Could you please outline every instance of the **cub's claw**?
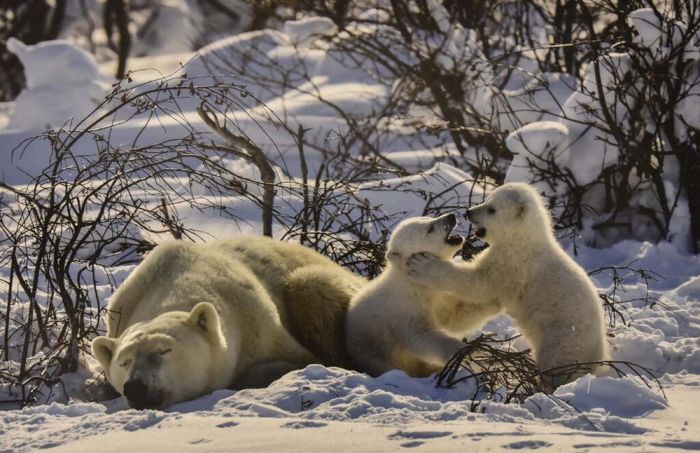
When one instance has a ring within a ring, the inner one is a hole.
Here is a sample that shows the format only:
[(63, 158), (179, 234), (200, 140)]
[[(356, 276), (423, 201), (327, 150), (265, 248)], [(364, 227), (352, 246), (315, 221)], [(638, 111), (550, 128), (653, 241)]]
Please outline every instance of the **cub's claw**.
[(407, 275), (417, 281), (428, 281), (432, 279), (431, 274), (434, 269), (435, 264), (439, 261), (439, 258), (429, 253), (424, 252), (411, 255), (406, 261)]

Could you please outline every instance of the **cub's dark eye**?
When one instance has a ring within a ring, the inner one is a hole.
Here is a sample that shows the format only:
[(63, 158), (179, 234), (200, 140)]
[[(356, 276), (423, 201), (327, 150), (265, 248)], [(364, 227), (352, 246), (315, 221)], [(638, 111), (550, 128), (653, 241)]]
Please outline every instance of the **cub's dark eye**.
[(173, 351), (171, 350), (173, 349), (169, 348), (167, 349), (159, 350), (158, 353), (162, 356), (167, 354)]
[(120, 364), (120, 367), (124, 368), (128, 368), (131, 365), (132, 361), (133, 360), (126, 360)]
[(492, 207), (488, 207), (487, 212), (490, 214), (494, 214), (496, 211), (496, 209)]

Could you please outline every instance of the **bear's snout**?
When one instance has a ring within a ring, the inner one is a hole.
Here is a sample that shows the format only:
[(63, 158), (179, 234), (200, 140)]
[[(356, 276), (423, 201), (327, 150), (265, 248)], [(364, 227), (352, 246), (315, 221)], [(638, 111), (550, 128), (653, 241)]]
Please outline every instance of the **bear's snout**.
[(138, 409), (154, 408), (160, 406), (163, 401), (163, 395), (159, 392), (149, 392), (149, 387), (145, 382), (140, 379), (131, 379), (124, 384), (124, 395), (127, 399), (131, 407)]

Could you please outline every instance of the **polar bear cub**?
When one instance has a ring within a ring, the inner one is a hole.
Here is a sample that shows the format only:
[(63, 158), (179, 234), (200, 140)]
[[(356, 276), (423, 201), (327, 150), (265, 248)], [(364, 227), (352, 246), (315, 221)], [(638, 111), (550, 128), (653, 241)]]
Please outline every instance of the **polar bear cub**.
[[(540, 196), (532, 187), (522, 183), (508, 183), (494, 190), (482, 204), (467, 210), (466, 216), (476, 228), (476, 234), (491, 245), (471, 262), (457, 264), (426, 254), (417, 254), (408, 259), (406, 272), (414, 282), (429, 285), (434, 289), (459, 294), (469, 292), (470, 297), (501, 306), (514, 320), (533, 348), (536, 362), (545, 375), (543, 379), (546, 385), (555, 387), (596, 368), (584, 364), (607, 359), (607, 348), (602, 307), (594, 286), (583, 269), (565, 253), (555, 238), (550, 216)], [(583, 362), (582, 369), (563, 375), (557, 369), (548, 374), (548, 370)]]
[(346, 329), (348, 351), (357, 368), (374, 376), (393, 369), (401, 369), (413, 376), (425, 376), (439, 370), (465, 344), (448, 332), (463, 332), (487, 317), (465, 307), (462, 302), (443, 292), (433, 289), (429, 282), (412, 282), (406, 275), (405, 261), (411, 254), (427, 251), (445, 260), (450, 259), (461, 248), (463, 237), (451, 233), (457, 222), (453, 213), (438, 218), (422, 217), (406, 219), (398, 225), (392, 234), (387, 247), (387, 266), (383, 273), (354, 296), (348, 309)]

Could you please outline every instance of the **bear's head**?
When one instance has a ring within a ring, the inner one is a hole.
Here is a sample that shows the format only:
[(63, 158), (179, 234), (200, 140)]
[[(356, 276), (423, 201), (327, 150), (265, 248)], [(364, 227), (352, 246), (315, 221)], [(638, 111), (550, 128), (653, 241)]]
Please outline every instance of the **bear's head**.
[(444, 259), (450, 259), (461, 249), (463, 241), (462, 235), (453, 234), (453, 230), (457, 223), (455, 214), (447, 214), (437, 218), (425, 217), (415, 217), (406, 219), (399, 223), (392, 233), (388, 243), (386, 256), (389, 263), (402, 263), (411, 255), (416, 253), (427, 252)]
[(549, 240), (552, 236), (551, 219), (542, 199), (535, 189), (525, 183), (507, 183), (491, 192), (484, 202), (470, 208), (466, 211), (465, 216), (472, 224), (476, 228), (475, 235), (491, 244), (508, 242), (527, 243)]
[(209, 303), (203, 302), (196, 305), (190, 312), (178, 311), (167, 312), (149, 321), (131, 325), (118, 338), (98, 337), (92, 341), (92, 352), (104, 369), (107, 379), (118, 392), (125, 396), (131, 406), (138, 409), (163, 407), (199, 396), (213, 390), (211, 384), (216, 368), (217, 353), (226, 347), (216, 307)]

